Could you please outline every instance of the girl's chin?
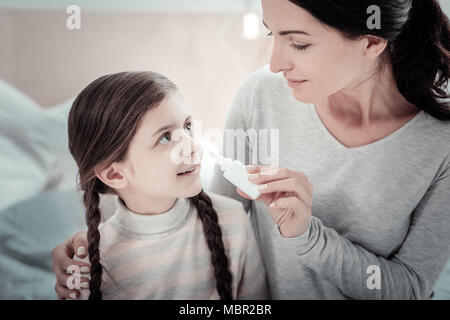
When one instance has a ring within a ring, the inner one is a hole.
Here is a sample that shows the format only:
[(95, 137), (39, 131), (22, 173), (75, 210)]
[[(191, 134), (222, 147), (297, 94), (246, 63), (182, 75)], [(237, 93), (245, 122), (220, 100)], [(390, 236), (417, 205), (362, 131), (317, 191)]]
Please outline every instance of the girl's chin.
[(203, 187), (200, 178), (199, 180), (193, 183), (188, 187), (181, 191), (183, 193), (182, 197), (185, 198), (193, 197), (197, 195), (201, 192)]

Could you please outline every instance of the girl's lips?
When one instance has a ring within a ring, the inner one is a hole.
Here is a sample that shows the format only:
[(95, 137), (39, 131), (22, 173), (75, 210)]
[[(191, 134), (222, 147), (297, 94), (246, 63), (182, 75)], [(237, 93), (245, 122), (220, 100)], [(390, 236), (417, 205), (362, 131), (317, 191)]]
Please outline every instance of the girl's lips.
[(200, 165), (196, 165), (198, 166), (195, 166), (194, 170), (190, 172), (178, 174), (176, 175), (181, 177), (188, 176), (193, 176), (198, 174), (200, 170)]

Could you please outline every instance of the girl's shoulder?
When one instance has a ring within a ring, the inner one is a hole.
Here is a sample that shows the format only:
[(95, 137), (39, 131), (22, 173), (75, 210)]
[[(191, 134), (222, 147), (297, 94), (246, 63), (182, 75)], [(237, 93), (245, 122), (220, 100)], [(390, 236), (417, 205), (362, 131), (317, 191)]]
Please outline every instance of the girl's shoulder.
[(241, 259), (246, 255), (247, 247), (252, 245), (254, 241), (254, 232), (249, 218), (244, 209), (243, 205), (240, 201), (218, 194), (208, 192), (207, 194), (211, 199), (213, 207), (217, 213), (219, 224), (221, 229), (225, 248), (230, 248), (228, 254), (232, 260)]
[(233, 198), (229, 197), (213, 192), (207, 191), (206, 194), (210, 197), (212, 201), (214, 206), (218, 206), (214, 208), (217, 209), (237, 209), (242, 208), (243, 210), (243, 204), (239, 201)]
[(233, 229), (237, 232), (236, 228), (239, 229), (244, 228), (240, 231), (246, 230), (249, 226), (249, 220), (244, 208), (243, 204), (239, 201), (235, 199), (211, 192), (206, 192), (211, 199), (213, 207), (217, 213), (218, 217), (220, 223), (222, 228), (227, 229), (228, 227)]

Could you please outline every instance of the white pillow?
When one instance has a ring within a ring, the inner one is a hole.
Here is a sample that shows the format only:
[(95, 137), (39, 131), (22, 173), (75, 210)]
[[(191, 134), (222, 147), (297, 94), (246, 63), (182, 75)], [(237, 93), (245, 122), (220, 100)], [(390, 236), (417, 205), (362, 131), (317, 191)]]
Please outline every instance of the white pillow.
[(44, 113), (42, 109), (29, 97), (4, 81), (0, 78), (0, 198), (0, 211), (16, 203), (34, 196), (44, 190), (49, 180), (49, 170), (54, 162), (54, 147), (53, 142), (62, 139), (58, 134), (60, 125), (52, 115)]
[(69, 99), (51, 107), (44, 109), (44, 111), (48, 117), (51, 117), (57, 126), (58, 133), (58, 137), (52, 137), (52, 144), (54, 147), (55, 158), (53, 166), (50, 171), (50, 181), (45, 190), (54, 190), (67, 191), (76, 189), (76, 178), (78, 170), (75, 160), (72, 157), (68, 148), (68, 129), (67, 127), (68, 115), (75, 98), (73, 97)]
[(48, 191), (9, 207), (0, 213), (0, 300), (5, 299), (56, 299), (56, 294), (54, 290), (54, 285), (56, 280), (52, 267), (51, 250), (58, 244), (62, 242), (80, 230), (86, 229), (84, 218), (85, 210), (76, 191), (63, 192), (58, 190)]

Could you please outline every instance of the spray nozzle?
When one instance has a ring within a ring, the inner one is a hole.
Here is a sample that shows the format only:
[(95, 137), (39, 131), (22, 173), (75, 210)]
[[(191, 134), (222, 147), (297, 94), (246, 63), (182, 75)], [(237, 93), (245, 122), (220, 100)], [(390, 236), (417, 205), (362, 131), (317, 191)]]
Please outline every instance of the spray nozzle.
[(253, 199), (257, 199), (261, 193), (258, 191), (258, 186), (248, 181), (248, 174), (245, 167), (241, 162), (237, 160), (233, 161), (231, 158), (227, 158), (221, 155), (214, 146), (209, 143), (205, 141), (201, 144), (207, 152), (211, 155), (224, 173), (223, 175), (226, 179), (239, 188), (243, 191)]
[(209, 142), (204, 140), (202, 140), (202, 145), (203, 149), (211, 155), (216, 163), (220, 166), (221, 170), (224, 171), (231, 165), (233, 161), (231, 158), (227, 158), (221, 155), (217, 148)]

